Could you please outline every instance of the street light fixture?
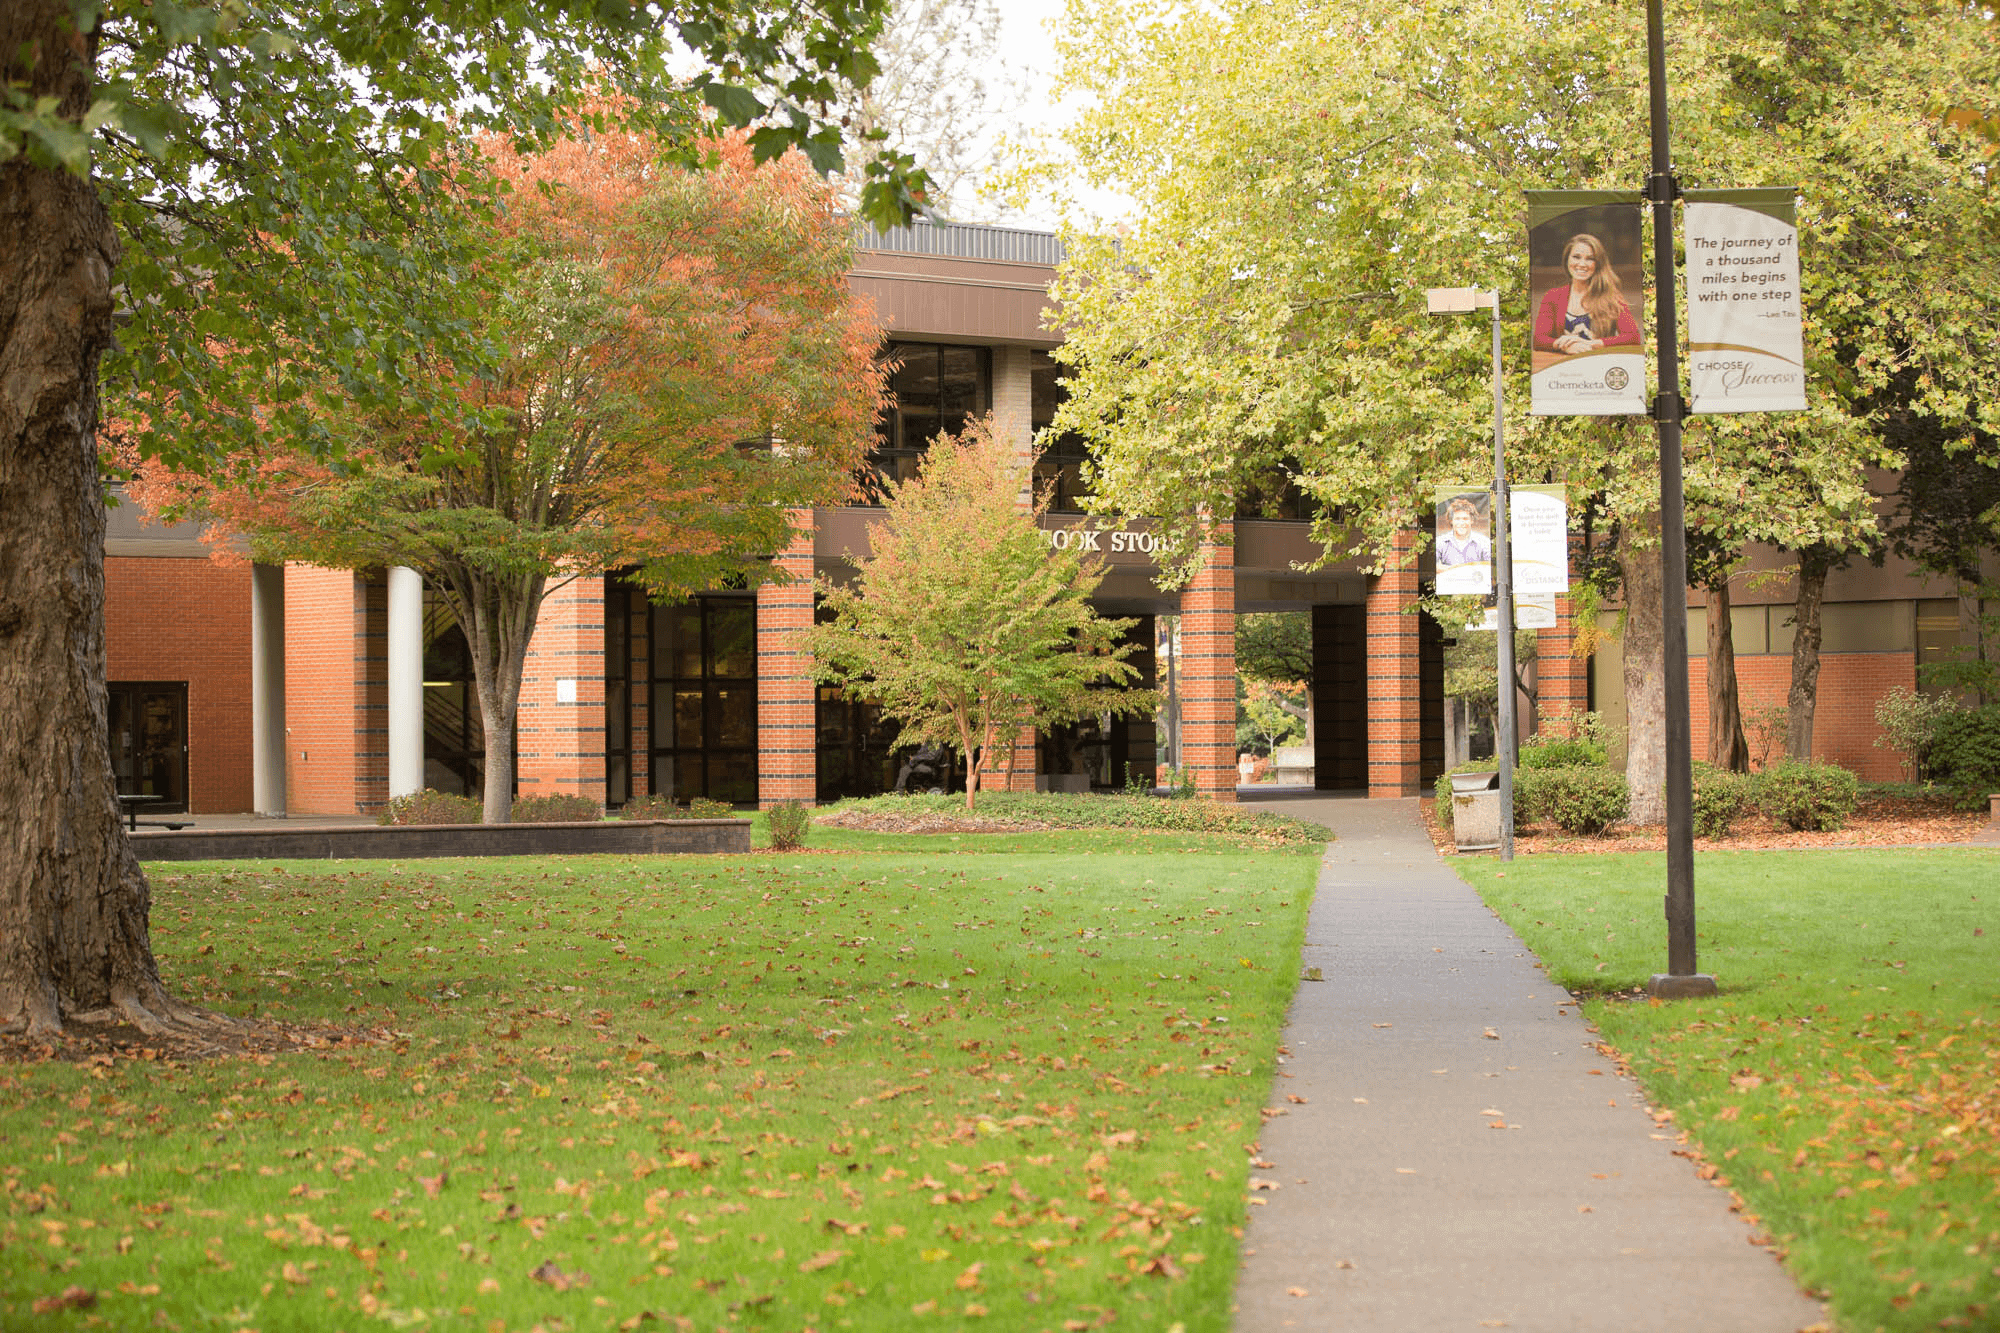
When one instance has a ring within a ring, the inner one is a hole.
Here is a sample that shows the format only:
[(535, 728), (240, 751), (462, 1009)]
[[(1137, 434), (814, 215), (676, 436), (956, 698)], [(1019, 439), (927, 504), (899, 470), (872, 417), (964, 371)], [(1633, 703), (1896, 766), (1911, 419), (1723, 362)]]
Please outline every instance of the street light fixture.
[(1509, 500), (1505, 467), (1502, 338), (1498, 289), (1438, 288), (1427, 290), (1428, 313), (1435, 315), (1471, 313), (1481, 308), (1491, 309), (1494, 485), (1493, 526), (1493, 566), (1498, 618), (1499, 796), (1500, 860), (1512, 861), (1514, 839), (1513, 794), (1517, 730), (1514, 643), (1515, 613), (1512, 585), (1511, 545), (1508, 528)]

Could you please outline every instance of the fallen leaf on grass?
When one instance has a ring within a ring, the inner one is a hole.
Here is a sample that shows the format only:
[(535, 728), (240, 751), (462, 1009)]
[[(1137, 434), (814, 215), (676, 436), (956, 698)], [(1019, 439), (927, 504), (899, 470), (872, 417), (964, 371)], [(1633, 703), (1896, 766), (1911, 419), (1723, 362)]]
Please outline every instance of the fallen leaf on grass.
[(954, 1284), (957, 1289), (969, 1291), (977, 1289), (981, 1282), (980, 1275), (984, 1265), (982, 1261), (973, 1263), (954, 1279)]
[(417, 1177), (428, 1197), (437, 1197), (447, 1180), (448, 1172), (441, 1171), (438, 1175), (431, 1177)]
[(545, 1261), (531, 1272), (530, 1276), (534, 1280), (546, 1283), (559, 1291), (565, 1291), (573, 1287), (587, 1286), (590, 1281), (589, 1275), (581, 1272), (565, 1273), (553, 1260)]
[(1171, 1279), (1178, 1279), (1184, 1276), (1184, 1271), (1167, 1256), (1159, 1255), (1139, 1270), (1142, 1274), (1163, 1277)]
[(68, 1309), (86, 1309), (94, 1307), (97, 1301), (96, 1293), (92, 1289), (77, 1285), (71, 1285), (55, 1296), (38, 1299), (33, 1304), (33, 1312), (40, 1314), (52, 1313)]
[(806, 1273), (817, 1271), (831, 1266), (846, 1255), (845, 1250), (836, 1249), (819, 1252), (798, 1265), (799, 1271)]

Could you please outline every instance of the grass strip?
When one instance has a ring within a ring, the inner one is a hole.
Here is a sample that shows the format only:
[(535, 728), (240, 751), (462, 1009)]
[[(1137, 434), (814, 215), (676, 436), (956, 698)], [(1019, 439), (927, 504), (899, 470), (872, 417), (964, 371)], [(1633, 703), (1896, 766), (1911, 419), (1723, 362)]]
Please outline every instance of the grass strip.
[(277, 1056), (190, 1063), (154, 1053), (0, 1066), (0, 1326), (18, 1327), (67, 1300), (85, 1324), (213, 1329), (769, 1329), (1227, 1327), (1252, 1143), (1296, 966), (1317, 855), (1306, 845), (1247, 848), (1238, 840), (1069, 832), (995, 843), (912, 839), (876, 851), (700, 858), (543, 858), (188, 866), (155, 878), (154, 940), (176, 991), (224, 1011), (382, 1030), (388, 1041)]
[(1704, 853), (1696, 858), (1699, 966), (1723, 987), (1717, 998), (1661, 1004), (1630, 993), (1665, 966), (1664, 857), (1656, 854), (1545, 856), (1503, 864), (1463, 857), (1452, 864), (1524, 939), (1559, 983), (1590, 996), (1584, 1011), (1689, 1136), (1702, 1173), (1736, 1192), (1742, 1210), (1775, 1240), (1800, 1285), (1828, 1300), (1842, 1331), (2000, 1327), (2000, 851), (1898, 850)]

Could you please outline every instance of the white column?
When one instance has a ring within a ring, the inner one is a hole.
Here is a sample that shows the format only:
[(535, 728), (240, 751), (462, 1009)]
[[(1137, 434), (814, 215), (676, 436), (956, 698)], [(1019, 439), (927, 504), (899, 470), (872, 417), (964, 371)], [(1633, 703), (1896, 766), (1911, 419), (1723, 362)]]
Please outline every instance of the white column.
[(284, 567), (258, 564), (252, 567), (251, 604), (251, 635), (253, 810), (260, 815), (283, 818), (286, 813), (286, 763)]
[(389, 794), (392, 799), (420, 791), (424, 785), (423, 676), (423, 583), (421, 575), (408, 567), (392, 567), (388, 574), (388, 768)]

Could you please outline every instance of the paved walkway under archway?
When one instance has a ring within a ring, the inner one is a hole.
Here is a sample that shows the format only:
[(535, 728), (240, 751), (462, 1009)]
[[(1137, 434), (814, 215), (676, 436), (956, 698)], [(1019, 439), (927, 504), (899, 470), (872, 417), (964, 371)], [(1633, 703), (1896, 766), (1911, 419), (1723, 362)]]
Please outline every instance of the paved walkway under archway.
[(1568, 994), (1540, 972), (1525, 946), (1437, 856), (1422, 827), (1416, 802), (1288, 796), (1277, 809), (1332, 826), (1339, 838), (1323, 860), (1302, 962), (1325, 980), (1301, 982), (1282, 1041), (1288, 1051), (1272, 1092), (1255, 1179), (1280, 1186), (1254, 1191), (1237, 1296), (1239, 1333), (1298, 1328), (1323, 1333), (1442, 1333), (1487, 1329), (1790, 1333), (1823, 1320), (1820, 1304), (1803, 1296), (1717, 1189), (1704, 1182), (1643, 1107), (1638, 1088), (1603, 1057)]

